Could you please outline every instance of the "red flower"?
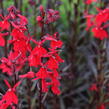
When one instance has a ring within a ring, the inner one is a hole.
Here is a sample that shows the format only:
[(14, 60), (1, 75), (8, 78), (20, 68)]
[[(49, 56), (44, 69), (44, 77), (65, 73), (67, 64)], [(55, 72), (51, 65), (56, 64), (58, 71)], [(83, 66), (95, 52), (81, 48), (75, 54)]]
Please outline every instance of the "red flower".
[(51, 46), (50, 44), (51, 48), (56, 49), (57, 48), (61, 48), (63, 44), (64, 43), (60, 40), (56, 41), (51, 41)]
[(59, 88), (60, 84), (59, 80), (55, 79), (57, 78), (52, 77), (51, 87), (51, 91), (52, 90), (54, 94), (59, 95), (60, 93), (60, 89)]
[(13, 46), (13, 50), (17, 52), (21, 52), (23, 56), (24, 54), (24, 57), (27, 51), (31, 51), (31, 47), (29, 43), (27, 41), (23, 40), (16, 40), (15, 42), (14, 40)]
[(28, 21), (26, 17), (21, 15), (22, 14), (17, 14), (18, 18), (19, 16), (20, 22), (17, 22), (18, 24), (24, 26), (28, 24)]
[(31, 71), (26, 74), (18, 76), (21, 78), (34, 78), (35, 77), (35, 73)]
[(10, 23), (6, 20), (2, 20), (4, 21), (0, 21), (0, 31), (7, 30), (9, 30), (10, 26)]
[(49, 82), (46, 82), (46, 79), (49, 77), (48, 72), (46, 68), (40, 68), (40, 69), (36, 74), (36, 78), (32, 80), (34, 80), (41, 79), (42, 91), (43, 92), (47, 92), (48, 90)]
[(60, 18), (60, 15), (58, 11), (52, 9), (48, 9), (47, 12), (46, 24), (48, 24), (54, 22)]
[(22, 29), (18, 29), (14, 28), (11, 33), (11, 34), (13, 38), (13, 40), (27, 40), (27, 37), (25, 35), (23, 30)]
[(40, 56), (38, 57), (43, 57), (45, 54), (46, 56), (47, 50), (41, 46), (37, 46), (32, 50), (31, 54), (36, 55)]
[(92, 4), (92, 3), (98, 1), (96, 0), (86, 0), (85, 3), (89, 5)]
[(33, 66), (38, 67), (36, 66), (41, 65), (41, 58), (39, 56), (35, 55), (33, 55), (31, 54), (28, 58), (29, 64), (31, 66)]
[(94, 22), (92, 20), (93, 15), (90, 15), (86, 16), (86, 26), (87, 24), (86, 30), (89, 30), (91, 26), (92, 27), (94, 24)]
[(106, 109), (104, 104), (102, 104), (98, 107), (96, 108), (98, 109)]
[(92, 84), (90, 88), (88, 89), (91, 91), (98, 91), (97, 85), (96, 84)]
[(54, 55), (56, 60), (60, 63), (63, 63), (64, 61), (56, 52)]
[(44, 64), (46, 65), (48, 69), (55, 70), (53, 69), (58, 69), (58, 64), (59, 66), (57, 59), (56, 61), (55, 57), (51, 56), (47, 62)]
[(7, 58), (3, 57), (2, 59), (1, 57), (1, 61), (2, 63), (0, 65), (0, 69), (2, 69), (2, 72), (6, 72), (8, 75), (12, 75), (12, 70), (10, 66), (11, 64), (8, 60)]
[[(12, 106), (12, 104), (18, 104), (18, 98), (15, 93), (16, 87), (19, 86), (19, 85), (21, 82), (16, 83), (13, 88), (11, 87), (7, 80), (4, 80), (9, 89), (8, 90), (5, 94), (5, 96), (4, 94), (1, 101), (0, 99), (0, 109), (6, 109), (10, 106)], [(13, 100), (13, 98), (14, 98), (14, 99)], [(3, 108), (3, 106), (4, 106), (4, 107)]]
[(100, 25), (108, 21), (109, 19), (109, 9), (103, 9), (105, 10), (100, 10), (100, 12), (96, 15), (95, 20), (95, 22), (97, 26), (102, 26)]
[(44, 8), (41, 4), (39, 8), (39, 9), (41, 13), (41, 16), (44, 17), (45, 15)]
[(11, 23), (14, 28), (21, 29), (26, 29), (26, 25), (28, 24), (28, 21), (26, 17), (21, 15), (18, 13), (13, 15), (15, 16), (13, 17), (15, 17), (13, 21), (11, 21)]
[(40, 68), (40, 69), (36, 74), (36, 79), (44, 79), (48, 78), (48, 76), (47, 69), (45, 68)]
[(41, 28), (43, 26), (44, 22), (43, 23), (43, 18), (41, 16), (37, 16), (36, 20), (38, 21), (38, 24)]
[(47, 50), (44, 48), (40, 46), (36, 46), (32, 51), (29, 57), (28, 56), (29, 65), (32, 66), (38, 67), (36, 66), (41, 65), (41, 57), (45, 57), (43, 56), (47, 54)]
[(9, 53), (8, 58), (2, 57), (1, 60), (2, 63), (0, 65), (0, 69), (2, 69), (2, 72), (6, 72), (8, 75), (12, 75), (14, 73), (13, 70), (13, 64), (15, 68), (15, 71), (18, 71), (23, 67), (25, 60), (20, 54), (19, 52), (10, 52), (10, 55)]
[(94, 37), (99, 38), (100, 40), (104, 40), (103, 39), (108, 37), (108, 33), (104, 30), (102, 28), (94, 27), (92, 30), (93, 34), (94, 32)]
[(42, 92), (48, 92), (48, 89), (49, 83), (45, 81), (47, 80), (43, 79), (41, 80), (42, 88)]

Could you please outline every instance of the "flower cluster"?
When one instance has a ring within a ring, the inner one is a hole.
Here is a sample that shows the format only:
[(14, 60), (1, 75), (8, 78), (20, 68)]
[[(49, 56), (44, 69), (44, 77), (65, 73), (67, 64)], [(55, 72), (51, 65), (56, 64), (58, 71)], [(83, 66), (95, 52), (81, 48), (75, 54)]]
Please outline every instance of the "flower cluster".
[[(7, 81), (5, 81), (9, 88), (9, 89), (0, 101), (0, 109), (7, 109), (10, 105), (14, 109), (15, 109), (14, 103), (15, 105), (18, 103), (18, 99), (15, 93), (16, 92), (15, 88), (19, 85), (19, 80), (23, 81), (23, 79), (28, 78), (34, 80), (34, 81), (38, 79), (41, 84), (41, 91), (44, 92), (48, 92), (50, 88), (54, 94), (60, 94), (60, 92), (59, 88), (60, 84), (59, 79), (61, 78), (58, 72), (59, 64), (65, 61), (62, 60), (59, 55), (60, 49), (62, 47), (63, 43), (60, 39), (59, 33), (57, 32), (56, 31), (53, 35), (47, 34), (49, 33), (44, 33), (44, 26), (53, 22), (57, 21), (60, 17), (59, 12), (52, 9), (48, 9), (46, 12), (43, 7), (44, 6), (40, 6), (40, 15), (36, 19), (42, 31), (40, 40), (36, 40), (35, 37), (31, 36), (28, 29), (27, 24), (28, 26), (28, 21), (26, 17), (21, 15), (19, 11), (13, 6), (11, 6), (8, 10), (8, 15), (4, 16), (0, 15), (1, 20), (0, 23), (0, 46), (3, 47), (7, 47), (8, 52), (9, 52), (6, 57), (2, 57), (0, 60), (1, 62), (0, 67), (1, 71), (11, 77), (16, 76), (17, 76), (17, 80), (15, 82), (14, 80), (15, 84), (14, 88), (11, 88), (11, 87)], [(29, 71), (22, 74), (19, 72), (21, 71), (23, 67), (27, 66), (28, 64), (28, 67), (36, 67), (34, 68), (38, 70), (36, 71)], [(10, 36), (10, 40), (6, 40), (9, 38)], [(14, 102), (12, 98), (14, 98)]]
[[(91, 85), (89, 89), (89, 90), (97, 95), (101, 94), (100, 93), (100, 90), (101, 86), (100, 88), (99, 84), (95, 83)], [(108, 103), (104, 103), (102, 102), (100, 103), (99, 103), (96, 109), (106, 109), (106, 104)]]
[(91, 28), (92, 28), (92, 32), (93, 32), (95, 38), (99, 38), (100, 40), (104, 40), (103, 39), (108, 37), (107, 27), (109, 26), (108, 24), (109, 18), (109, 9), (108, 8), (104, 9), (101, 9), (97, 8), (97, 12), (99, 13), (95, 14), (97, 15), (91, 14), (90, 15), (86, 13), (85, 18), (86, 16), (86, 22), (87, 26), (86, 30), (90, 29)]
[[(103, 39), (108, 38), (108, 33), (109, 35), (108, 31), (109, 23), (108, 25), (109, 19), (109, 8), (104, 8), (105, 6), (101, 8), (100, 7), (96, 7), (96, 14), (88, 14), (88, 13), (87, 9), (85, 13), (86, 23), (86, 30), (88, 31), (90, 28), (95, 38), (102, 40), (105, 40)], [(96, 104), (96, 109), (106, 109), (106, 106), (109, 105), (109, 104), (108, 100), (107, 100), (109, 96), (107, 90), (108, 92), (109, 88), (108, 83), (105, 83), (104, 85), (105, 77), (103, 75), (105, 74), (104, 71), (102, 76), (101, 73), (102, 75), (102, 70), (104, 70), (104, 68), (101, 68), (101, 67), (103, 64), (103, 62), (97, 62), (100, 63), (100, 71), (99, 69), (98, 71), (98, 75), (96, 79), (97, 79), (95, 83), (94, 83), (90, 86), (89, 91), (92, 92), (93, 99), (92, 102), (93, 100)], [(87, 0), (87, 4), (91, 4), (92, 2), (96, 2), (96, 0)], [(96, 59), (100, 59), (103, 52), (100, 52), (101, 53), (96, 55), (96, 56), (100, 56), (99, 58), (97, 57)], [(99, 49), (102, 51), (103, 49), (105, 53), (106, 52), (103, 47), (103, 44), (102, 47)], [(105, 58), (105, 54), (102, 58), (103, 59)], [(98, 1), (101, 2), (102, 4), (102, 1)], [(102, 44), (101, 42), (100, 44)], [(100, 74), (100, 78), (99, 76)], [(104, 42), (103, 43), (104, 45)], [(104, 79), (101, 79), (102, 78)]]

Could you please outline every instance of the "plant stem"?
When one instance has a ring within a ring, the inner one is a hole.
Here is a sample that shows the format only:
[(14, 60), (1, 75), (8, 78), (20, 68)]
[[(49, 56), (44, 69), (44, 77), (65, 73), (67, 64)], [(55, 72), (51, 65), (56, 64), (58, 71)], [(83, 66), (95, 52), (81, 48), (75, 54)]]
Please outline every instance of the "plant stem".
[(36, 11), (37, 5), (35, 2), (34, 9), (34, 35), (35, 37), (37, 32), (36, 29), (37, 25), (36, 20), (36, 15), (37, 9)]
[(4, 54), (6, 58), (8, 53), (7, 50), (8, 50), (7, 47), (7, 37), (5, 37), (5, 42), (4, 53)]
[(39, 98), (39, 109), (42, 109), (42, 84), (40, 79), (40, 85)]
[(4, 11), (3, 0), (0, 0), (0, 7), (2, 11), (3, 12), (1, 12), (4, 17), (3, 9)]
[(27, 92), (28, 90), (28, 96), (27, 94), (28, 98), (28, 109), (31, 109), (31, 92), (30, 88), (31, 90), (31, 85), (30, 84), (31, 82), (28, 78), (27, 82), (28, 88)]
[(18, 7), (18, 1), (16, 0), (14, 0), (14, 4), (17, 9)]

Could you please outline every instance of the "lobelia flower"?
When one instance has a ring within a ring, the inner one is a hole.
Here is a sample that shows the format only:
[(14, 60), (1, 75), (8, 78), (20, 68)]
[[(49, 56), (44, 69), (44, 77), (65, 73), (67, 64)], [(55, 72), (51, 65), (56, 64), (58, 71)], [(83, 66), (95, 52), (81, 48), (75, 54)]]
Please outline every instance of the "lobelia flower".
[(98, 107), (96, 108), (98, 109), (106, 109), (104, 104), (102, 104)]
[(13, 50), (16, 52), (21, 52), (22, 56), (27, 57), (25, 56), (27, 52), (27, 51), (31, 51), (31, 47), (29, 43), (27, 41), (23, 40), (16, 40), (15, 42), (14, 40), (13, 46)]
[(19, 14), (17, 14), (17, 16), (16, 20), (14, 19), (16, 21), (11, 21), (11, 23), (14, 28), (21, 29), (26, 29), (26, 24), (27, 26), (28, 21), (25, 16), (23, 16)]
[(60, 18), (60, 14), (59, 11), (54, 10), (52, 9), (48, 9), (46, 15), (46, 24), (48, 24), (56, 21)]
[(21, 53), (24, 57), (28, 51), (31, 52), (31, 48), (32, 49), (30, 44), (29, 41), (29, 40), (24, 33), (25, 31), (21, 29), (17, 29), (15, 27), (12, 31), (11, 36), (12, 34), (13, 39), (8, 42), (13, 45), (13, 50), (16, 52), (21, 52)]
[(49, 60), (45, 63), (45, 66), (49, 69), (53, 70), (54, 69), (58, 69), (59, 64), (58, 61), (54, 58), (56, 57), (51, 56), (50, 58), (49, 56)]
[(98, 1), (96, 0), (85, 0), (85, 3), (88, 5), (93, 4), (91, 3)]
[(44, 37), (45, 41), (48, 40), (50, 41), (50, 48), (53, 49), (61, 48), (63, 44), (64, 43), (60, 40), (58, 40), (58, 38), (56, 34), (58, 33), (54, 33), (53, 36), (52, 36), (48, 34), (45, 36)]
[(52, 78), (51, 89), (54, 94), (59, 95), (61, 93), (59, 88), (60, 84), (59, 80), (55, 78)]
[(96, 91), (97, 92), (98, 91), (97, 84), (92, 84), (90, 88), (88, 89), (91, 91)]
[(108, 21), (109, 21), (109, 9), (103, 9), (105, 10), (100, 10), (98, 14), (96, 15), (95, 20), (95, 24), (98, 26), (100, 26), (104, 23)]
[(50, 46), (53, 50), (54, 49), (61, 48), (63, 44), (64, 43), (60, 40), (56, 40), (58, 41), (51, 41)]
[(57, 80), (61, 78), (60, 77), (57, 71), (56, 70), (52, 70), (54, 71), (48, 72), (49, 76), (49, 77), (51, 81), (49, 84), (51, 87), (52, 92), (57, 95), (59, 95), (61, 93), (59, 88), (60, 84), (59, 80)]
[(41, 4), (39, 7), (40, 13), (41, 11), (41, 15), (44, 19), (45, 13), (44, 8)]
[[(13, 72), (14, 74), (17, 70), (18, 72), (23, 66), (25, 62), (25, 61), (24, 57), (21, 56), (19, 52), (10, 52), (10, 55), (9, 53), (8, 58), (2, 57), (1, 60), (0, 69), (2, 69), (2, 72), (5, 72), (9, 75), (13, 75)], [(15, 71), (14, 73), (13, 71), (13, 64), (15, 68)]]
[(35, 74), (36, 78), (32, 80), (36, 80), (40, 79), (41, 81), (42, 88), (42, 92), (47, 92), (48, 90), (49, 82), (46, 82), (46, 78), (47, 80), (49, 76), (48, 73), (48, 72), (46, 68), (42, 67), (43, 68), (40, 68), (38, 72)]
[[(23, 26), (27, 25), (28, 23), (28, 21), (26, 17), (21, 15), (22, 14), (17, 14), (17, 16), (19, 19), (17, 22), (18, 25)], [(20, 20), (20, 21), (19, 22), (19, 20)]]
[(6, 95), (3, 95), (1, 100), (0, 101), (0, 109), (8, 109), (9, 105), (10, 107), (11, 105), (12, 109), (15, 109), (13, 105), (14, 104), (16, 104), (17, 106), (18, 102), (18, 98), (16, 94), (16, 87), (18, 87), (19, 86), (21, 82), (20, 81), (15, 84), (14, 87), (11, 87), (11, 86), (8, 82), (7, 80), (4, 80), (6, 85), (8, 86), (8, 89), (6, 93), (4, 94)]
[(104, 40), (103, 39), (108, 37), (108, 34), (103, 28), (99, 27), (101, 28), (95, 27), (92, 29), (93, 34), (94, 32), (94, 37), (99, 38), (100, 40)]
[(94, 21), (93, 23), (92, 18), (95, 16), (91, 15), (87, 15), (86, 18), (86, 27), (87, 25), (86, 29), (87, 31), (94, 25)]
[(29, 65), (31, 66), (33, 66), (38, 67), (36, 66), (41, 65), (41, 57), (45, 57), (43, 56), (47, 54), (47, 50), (41, 46), (39, 45), (40, 46), (36, 46), (32, 51), (29, 57), (28, 56)]
[(13, 38), (13, 40), (27, 40), (27, 38), (24, 33), (24, 32), (26, 32), (21, 29), (14, 28), (11, 33), (11, 34)]
[(36, 20), (38, 21), (38, 25), (41, 27), (43, 27), (44, 24), (43, 19), (41, 16), (37, 16)]
[(11, 29), (10, 28), (10, 23), (6, 20), (2, 20), (4, 21), (0, 21), (0, 31), (7, 30)]
[[(60, 90), (59, 89), (60, 83), (58, 79), (57, 79), (59, 76), (57, 71), (53, 72), (47, 71), (47, 69), (42, 67), (43, 68), (39, 68), (41, 69), (36, 73), (36, 78), (32, 80), (34, 80), (41, 79), (42, 87), (42, 92), (48, 92), (48, 87), (51, 86), (51, 89), (53, 93), (58, 95), (59, 93), (60, 95)], [(48, 79), (50, 79), (50, 82), (45, 81)]]
[(23, 78), (34, 78), (35, 77), (35, 73), (31, 71), (29, 72), (26, 73), (28, 74), (21, 75), (18, 77)]

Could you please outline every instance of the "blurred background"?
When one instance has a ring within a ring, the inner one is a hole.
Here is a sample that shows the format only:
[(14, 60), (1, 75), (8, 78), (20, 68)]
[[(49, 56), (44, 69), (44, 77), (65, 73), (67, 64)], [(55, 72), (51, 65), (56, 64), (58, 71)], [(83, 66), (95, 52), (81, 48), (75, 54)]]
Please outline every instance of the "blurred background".
[[(86, 31), (86, 21), (84, 17), (84, 13), (87, 9), (90, 10), (90, 13), (96, 13), (95, 7), (101, 5), (98, 3), (93, 3), (91, 6), (84, 4), (84, 0), (0, 0), (0, 13), (7, 13), (6, 9), (12, 5), (15, 5), (16, 8), (19, 9), (22, 14), (28, 18), (29, 22), (28, 28), (30, 29), (30, 33), (36, 37), (39, 37), (40, 33), (40, 29), (37, 24), (36, 20), (36, 16), (39, 15), (39, 9), (38, 7), (42, 4), (46, 10), (51, 8), (55, 10), (59, 10), (61, 17), (57, 22), (50, 25), (49, 24), (49, 29), (48, 33), (52, 34), (55, 32), (59, 32), (61, 40), (65, 43), (64, 44), (62, 48), (61, 56), (65, 61), (64, 63), (60, 65), (60, 75), (62, 76), (61, 81), (61, 95), (57, 96), (56, 96), (49, 92), (48, 94), (44, 95), (45, 99), (43, 105), (43, 109), (96, 109), (96, 105), (100, 102), (104, 102), (104, 98), (102, 99), (101, 100), (102, 95), (101, 94), (98, 98), (93, 95), (96, 93), (92, 93), (89, 89), (91, 85), (91, 84), (95, 83), (100, 80), (101, 71), (103, 73), (102, 77), (103, 76), (104, 78), (107, 74), (108, 76), (109, 68), (109, 62), (108, 64), (109, 56), (109, 45), (108, 40), (109, 39), (102, 41), (106, 43), (103, 45), (101, 41), (94, 38), (92, 33), (90, 31)], [(20, 103), (18, 104), (22, 105), (22, 109), (30, 109), (29, 106), (27, 99), (29, 94), (31, 97), (31, 109), (37, 109), (35, 108), (38, 102), (37, 92), (38, 91), (34, 92), (35, 84), (31, 85), (31, 83), (28, 83), (28, 80), (25, 80), (24, 83), (19, 89), (19, 90), (22, 94), (19, 95)], [(34, 96), (31, 94), (27, 92), (27, 87), (26, 82), (29, 85)], [(5, 86), (1, 88), (0, 89), (5, 90)], [(99, 67), (101, 64), (102, 63), (103, 68)], [(107, 81), (107, 77), (106, 79), (105, 77), (103, 81)], [(0, 80), (2, 80), (2, 76), (1, 74)], [(107, 2), (103, 1), (104, 5)], [(105, 53), (104, 51), (105, 48)]]

